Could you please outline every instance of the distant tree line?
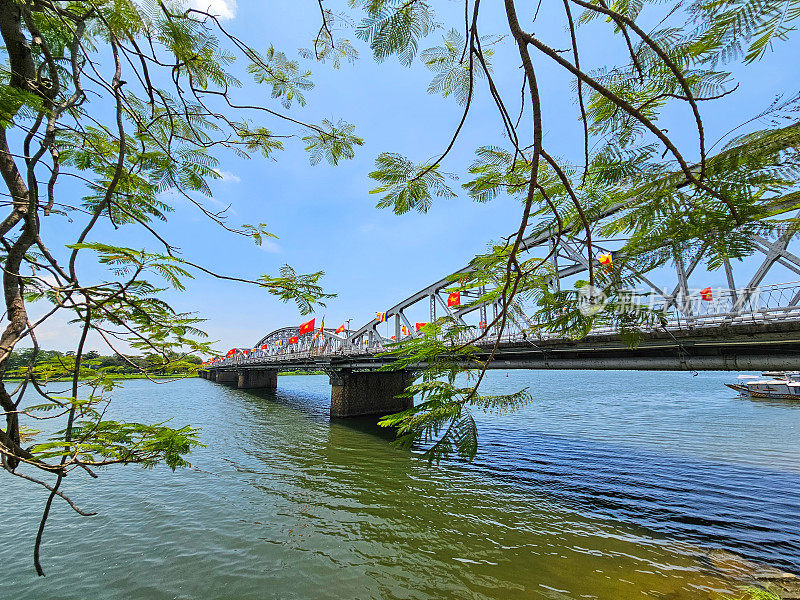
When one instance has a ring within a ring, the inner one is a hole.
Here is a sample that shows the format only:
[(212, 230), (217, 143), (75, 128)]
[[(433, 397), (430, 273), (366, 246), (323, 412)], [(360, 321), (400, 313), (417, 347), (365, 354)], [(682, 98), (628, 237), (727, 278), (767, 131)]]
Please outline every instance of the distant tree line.
[[(167, 375), (181, 375), (194, 373), (202, 362), (200, 357), (190, 355), (182, 356), (177, 354), (166, 358), (159, 354), (146, 354), (141, 356), (103, 355), (93, 350), (84, 354), (85, 359), (82, 364), (83, 369), (101, 370), (112, 376), (116, 374), (127, 375), (141, 375), (145, 373), (156, 376)], [(63, 368), (65, 377), (74, 371), (74, 361), (75, 353), (71, 351), (63, 352), (52, 350), (39, 350), (35, 357), (33, 348), (25, 348), (11, 352), (7, 364), (7, 373), (13, 377), (24, 375), (31, 364), (36, 371), (49, 370), (58, 377), (59, 367)]]

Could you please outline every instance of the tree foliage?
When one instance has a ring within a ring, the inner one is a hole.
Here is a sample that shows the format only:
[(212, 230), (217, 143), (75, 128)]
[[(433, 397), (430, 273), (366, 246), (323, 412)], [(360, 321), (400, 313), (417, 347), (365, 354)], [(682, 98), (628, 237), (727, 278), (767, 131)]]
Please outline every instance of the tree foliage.
[[(304, 315), (331, 296), (321, 286), (322, 272), (303, 274), (284, 264), (279, 273), (249, 279), (218, 273), (186, 257), (159, 232), (159, 224), (169, 219), (177, 202), (187, 203), (225, 230), (260, 244), (273, 235), (264, 223), (233, 225), (227, 212), (210, 208), (211, 183), (220, 177), (221, 156), (274, 157), (290, 138), (303, 139), (313, 165), (324, 159), (333, 165), (351, 158), (363, 141), (346, 121), (305, 122), (285, 111), (306, 105), (306, 94), (313, 86), (310, 70), (271, 44), (253, 47), (229, 32), (219, 18), (206, 11), (187, 9), (182, 3), (127, 0), (54, 1), (0, 0), (0, 30), (3, 40), (0, 86), (0, 172), (6, 185), (4, 218), (0, 222), (0, 257), (4, 270), (5, 313), (0, 342), (0, 411), (0, 453), (3, 471), (44, 487), (49, 494), (35, 544), (34, 564), (42, 575), (39, 548), (52, 502), (63, 500), (84, 515), (60, 488), (67, 474), (95, 475), (92, 468), (115, 464), (188, 466), (187, 454), (198, 444), (198, 432), (188, 426), (118, 422), (105, 411), (121, 370), (168, 374), (196, 370), (192, 357), (213, 352), (199, 315), (177, 311), (165, 300), (167, 290), (180, 291), (198, 274), (255, 285), (284, 302), (295, 302)], [(68, 355), (47, 354), (38, 347), (37, 330), (56, 314), (64, 315), (82, 331), (74, 352)], [(121, 246), (113, 233), (122, 228), (139, 228), (153, 241), (146, 249)], [(114, 360), (85, 351), (89, 334), (105, 343)], [(245, 87), (263, 90), (264, 100), (254, 104), (238, 98)], [(72, 242), (61, 246), (43, 232), (58, 227)], [(47, 384), (67, 376), (72, 384), (57, 394)], [(43, 419), (52, 422), (46, 435), (26, 423)], [(13, 351), (23, 340), (33, 347), (21, 354)], [(33, 392), (41, 396), (41, 402), (22, 401)], [(38, 304), (36, 320), (27, 309), (32, 301)]]

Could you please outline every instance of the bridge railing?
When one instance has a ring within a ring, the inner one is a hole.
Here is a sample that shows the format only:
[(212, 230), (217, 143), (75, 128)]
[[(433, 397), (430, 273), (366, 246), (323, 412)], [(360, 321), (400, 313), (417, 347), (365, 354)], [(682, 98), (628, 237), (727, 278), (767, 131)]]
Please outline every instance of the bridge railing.
[[(800, 320), (800, 282), (788, 283), (732, 290), (722, 289), (711, 289), (711, 300), (704, 299), (698, 292), (681, 297), (656, 300), (651, 295), (648, 299), (650, 309), (663, 312), (667, 321), (665, 327), (654, 327), (652, 331), (665, 329), (672, 332), (689, 329), (708, 328), (742, 323), (763, 324), (784, 321)], [(290, 347), (280, 353), (271, 353), (265, 350), (253, 350), (247, 355), (240, 354), (214, 363), (214, 367), (228, 367), (295, 362), (308, 359), (310, 367), (314, 359), (334, 357), (353, 357), (374, 355), (386, 351), (389, 341), (376, 335), (373, 343), (360, 347), (342, 343), (336, 348), (319, 348), (295, 350)], [(501, 337), (501, 343), (532, 343), (561, 338), (561, 334), (539, 330), (531, 332), (529, 327), (511, 322)], [(603, 326), (591, 330), (587, 337), (618, 333), (615, 326)], [(477, 335), (467, 335), (453, 342), (464, 344), (472, 342)], [(493, 343), (498, 338), (490, 332), (484, 339)]]
[(726, 323), (740, 323), (744, 322), (763, 323), (779, 320), (790, 320), (800, 318), (800, 282), (762, 286), (750, 289), (724, 290), (712, 290), (712, 300), (703, 300), (701, 296), (692, 296), (677, 310), (677, 302), (667, 310), (669, 326), (714, 326)]

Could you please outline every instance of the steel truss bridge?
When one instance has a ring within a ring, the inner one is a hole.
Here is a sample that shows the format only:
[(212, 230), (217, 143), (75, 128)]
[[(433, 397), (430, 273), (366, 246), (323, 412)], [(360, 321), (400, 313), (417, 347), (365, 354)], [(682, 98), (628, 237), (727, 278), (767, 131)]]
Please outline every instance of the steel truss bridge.
[[(513, 369), (758, 370), (800, 370), (800, 258), (789, 249), (796, 236), (791, 230), (774, 241), (758, 236), (751, 238), (756, 250), (750, 261), (762, 260), (744, 285), (736, 281), (734, 268), (727, 260), (723, 265), (727, 286), (723, 289), (712, 289), (713, 301), (704, 301), (698, 290), (705, 285), (701, 268), (706, 248), (702, 247), (688, 262), (676, 256), (673, 271), (661, 268), (672, 284), (662, 287), (653, 283), (654, 273), (634, 273), (646, 288), (653, 308), (662, 309), (667, 317), (666, 326), (644, 331), (642, 341), (631, 349), (613, 328), (595, 329), (578, 342), (536, 329), (527, 314), (531, 311), (520, 304), (508, 320), (491, 368)], [(448, 314), (461, 324), (474, 327), (476, 337), (480, 324), (491, 323), (500, 311), (500, 300), (475, 304), (476, 299), (484, 296), (485, 289), (461, 292), (466, 306), (447, 307), (448, 291), (454, 289), (454, 277), (449, 275), (386, 309), (386, 324), (374, 319), (358, 328), (339, 335), (329, 328), (315, 341), (316, 331), (299, 336), (299, 327), (284, 327), (259, 338), (254, 350), (217, 361), (207, 368), (212, 371), (282, 370), (323, 370), (333, 373), (343, 370), (373, 370), (390, 360), (380, 355), (395, 338), (418, 335), (412, 313), (431, 323)], [(520, 252), (530, 257), (549, 255), (553, 275), (550, 284), (553, 289), (569, 289), (576, 278), (588, 270), (588, 260), (583, 254), (584, 242), (544, 232), (524, 239)], [(497, 331), (489, 329), (484, 353), (497, 338)], [(609, 241), (592, 244), (598, 252), (609, 251)], [(787, 283), (765, 284), (769, 273)], [(289, 344), (289, 337), (298, 337), (298, 343)], [(452, 275), (469, 272), (468, 266)]]

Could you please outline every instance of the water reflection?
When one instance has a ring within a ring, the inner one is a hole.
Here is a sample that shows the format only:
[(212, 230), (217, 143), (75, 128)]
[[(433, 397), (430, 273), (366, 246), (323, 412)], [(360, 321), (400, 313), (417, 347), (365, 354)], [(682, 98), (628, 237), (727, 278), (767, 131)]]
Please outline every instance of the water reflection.
[(739, 394), (735, 394), (736, 399), (742, 402), (750, 402), (780, 409), (800, 410), (800, 399), (795, 399), (767, 398), (747, 397)]

